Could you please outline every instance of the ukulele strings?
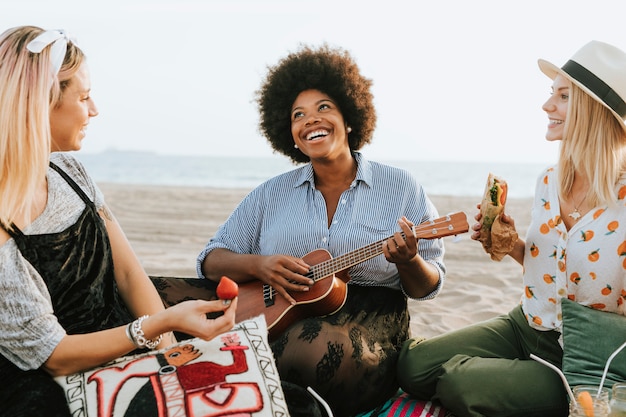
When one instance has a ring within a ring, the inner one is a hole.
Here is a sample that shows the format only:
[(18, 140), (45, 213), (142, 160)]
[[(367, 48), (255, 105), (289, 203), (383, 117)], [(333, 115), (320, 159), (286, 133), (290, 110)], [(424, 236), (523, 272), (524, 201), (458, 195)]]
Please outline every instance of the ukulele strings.
[[(322, 262), (311, 267), (306, 276), (316, 281), (319, 279), (329, 276), (335, 273), (346, 269), (383, 253), (382, 244), (391, 237), (386, 237), (349, 253)], [(450, 220), (450, 216), (446, 216), (441, 218), (412, 227), (414, 234), (419, 230), (431, 230), (434, 237), (442, 230), (452, 230), (449, 224)], [(406, 240), (406, 234), (401, 232), (402, 239)], [(437, 227), (444, 223), (447, 226)]]

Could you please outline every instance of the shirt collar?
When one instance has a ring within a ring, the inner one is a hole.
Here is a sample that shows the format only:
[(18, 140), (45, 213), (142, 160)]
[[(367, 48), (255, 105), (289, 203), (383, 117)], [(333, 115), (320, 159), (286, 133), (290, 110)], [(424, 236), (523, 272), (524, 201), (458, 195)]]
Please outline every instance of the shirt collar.
[[(353, 152), (352, 154), (357, 164), (357, 170), (355, 182), (357, 183), (362, 182), (370, 187), (372, 183), (372, 170), (371, 163), (359, 152)], [(312, 164), (309, 163), (302, 167), (299, 177), (295, 183), (295, 187), (300, 186), (307, 182), (313, 187), (315, 186), (314, 175)]]

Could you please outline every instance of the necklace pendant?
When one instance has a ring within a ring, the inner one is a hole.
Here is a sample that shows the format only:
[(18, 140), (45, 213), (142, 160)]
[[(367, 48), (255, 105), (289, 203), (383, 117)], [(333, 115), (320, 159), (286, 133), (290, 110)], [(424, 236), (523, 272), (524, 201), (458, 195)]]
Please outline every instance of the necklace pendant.
[(576, 209), (575, 208), (573, 212), (568, 214), (568, 216), (572, 218), (575, 221), (577, 221), (581, 216), (580, 212)]

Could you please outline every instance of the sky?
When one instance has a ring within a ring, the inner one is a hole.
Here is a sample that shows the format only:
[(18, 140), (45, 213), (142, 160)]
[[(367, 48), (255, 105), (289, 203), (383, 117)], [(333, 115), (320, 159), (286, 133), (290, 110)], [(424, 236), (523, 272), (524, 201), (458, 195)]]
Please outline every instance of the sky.
[(22, 25), (34, 25), (49, 29), (66, 29), (88, 56), (92, 87), (91, 93), (100, 114), (91, 120), (81, 152), (95, 153), (107, 150), (146, 151), (169, 155), (247, 156), (273, 156), (271, 148), (259, 131), (255, 96), (269, 67), (304, 44), (314, 46), (326, 44), (348, 50), (355, 59), (363, 75), (371, 79), (378, 122), (372, 143), (362, 149), (366, 157), (383, 161), (404, 160), (540, 163), (556, 161), (559, 144), (545, 142), (547, 117), (540, 107), (550, 94), (551, 81), (538, 70), (537, 58), (543, 58), (560, 66), (588, 41), (601, 40), (626, 50), (626, 2), (619, 0), (401, 0), (318, 0), (314, 1), (212, 0), (111, 0), (95, 2), (80, 0), (5, 0), (0, 7), (0, 30)]

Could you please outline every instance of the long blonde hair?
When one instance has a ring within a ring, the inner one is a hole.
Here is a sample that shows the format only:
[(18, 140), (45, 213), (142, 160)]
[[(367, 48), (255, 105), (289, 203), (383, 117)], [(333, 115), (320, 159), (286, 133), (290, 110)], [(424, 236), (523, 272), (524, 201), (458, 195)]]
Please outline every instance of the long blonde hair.
[(63, 63), (58, 75), (53, 75), (50, 60), (50, 47), (45, 48), (41, 53), (31, 53), (25, 46), (44, 30), (33, 26), (23, 26), (10, 29), (0, 35), (0, 110), (0, 180), (0, 224), (8, 230), (16, 220), (24, 220), (29, 216), (34, 205), (37, 187), (41, 185), (46, 175), (49, 161), (51, 138), (49, 117), (51, 108), (60, 102), (62, 93), (84, 60), (84, 54), (73, 43), (69, 43)]
[(564, 136), (560, 147), (559, 172), (559, 190), (560, 198), (564, 199), (571, 193), (574, 180), (575, 171), (589, 179), (590, 187), (586, 199), (592, 206), (601, 205), (614, 205), (617, 200), (615, 186), (626, 167), (626, 134), (619, 120), (605, 107), (575, 84), (572, 83), (564, 132)]

